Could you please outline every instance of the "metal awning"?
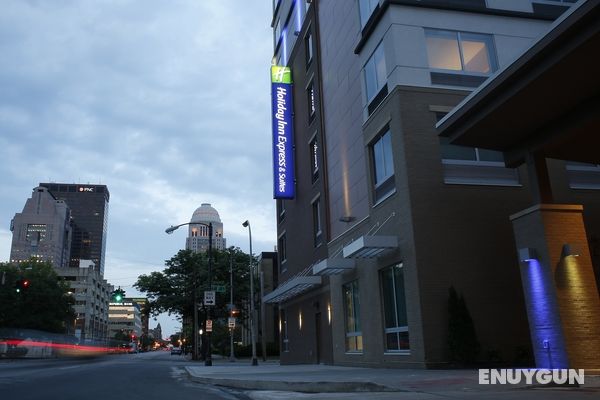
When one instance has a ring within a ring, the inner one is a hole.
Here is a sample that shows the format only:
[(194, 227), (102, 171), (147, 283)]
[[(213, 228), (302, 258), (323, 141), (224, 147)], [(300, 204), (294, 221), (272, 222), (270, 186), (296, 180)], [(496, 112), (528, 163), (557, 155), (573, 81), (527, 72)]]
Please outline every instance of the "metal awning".
[(356, 264), (355, 260), (351, 259), (337, 258), (327, 258), (314, 265), (312, 270), (314, 275), (335, 275), (340, 274), (346, 272), (355, 268)]
[(322, 280), (321, 276), (298, 276), (287, 281), (279, 286), (271, 292), (265, 295), (262, 299), (264, 303), (280, 303), (297, 296), (321, 284)]
[(396, 236), (365, 235), (358, 238), (343, 248), (343, 254), (344, 258), (376, 258), (398, 247), (398, 241)]

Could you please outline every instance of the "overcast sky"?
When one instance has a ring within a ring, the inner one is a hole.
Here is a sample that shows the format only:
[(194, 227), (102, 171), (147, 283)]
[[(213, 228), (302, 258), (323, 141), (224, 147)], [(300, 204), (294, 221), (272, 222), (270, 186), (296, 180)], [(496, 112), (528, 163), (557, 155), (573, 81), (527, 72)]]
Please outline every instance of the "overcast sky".
[[(228, 243), (248, 252), (248, 231), (240, 224), (248, 218), (251, 222), (254, 252), (272, 251), (277, 239), (272, 191), (269, 108), (270, 104), (269, 68), (272, 54), (271, 1), (215, 0), (162, 1), (4, 0), (0, 16), (0, 262), (9, 260), (11, 239), (10, 222), (39, 182), (90, 183), (107, 184), (110, 196), (105, 278), (112, 284), (123, 287), (129, 296), (138, 294), (131, 286), (139, 275), (163, 269), (165, 261), (185, 246), (186, 229), (167, 236), (163, 231), (168, 225), (188, 222), (194, 210), (206, 201), (219, 211)], [(159, 318), (165, 334), (172, 334), (179, 325), (163, 315)]]

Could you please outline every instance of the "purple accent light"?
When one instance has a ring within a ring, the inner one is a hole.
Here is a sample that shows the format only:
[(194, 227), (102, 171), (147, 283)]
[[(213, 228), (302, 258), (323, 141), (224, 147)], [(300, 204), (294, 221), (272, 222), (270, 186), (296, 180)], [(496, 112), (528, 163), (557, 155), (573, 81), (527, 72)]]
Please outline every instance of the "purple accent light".
[(560, 316), (551, 273), (549, 269), (534, 258), (525, 262), (526, 266), (522, 272), (522, 276), (533, 349), (537, 368), (546, 368), (550, 369), (561, 368), (568, 368), (568, 359), (561, 325)]

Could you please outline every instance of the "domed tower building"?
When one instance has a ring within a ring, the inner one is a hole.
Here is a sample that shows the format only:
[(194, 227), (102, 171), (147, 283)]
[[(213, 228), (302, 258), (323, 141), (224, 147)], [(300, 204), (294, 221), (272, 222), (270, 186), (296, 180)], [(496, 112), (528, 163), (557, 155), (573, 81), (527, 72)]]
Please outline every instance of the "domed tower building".
[(200, 207), (195, 210), (190, 221), (188, 232), (188, 236), (186, 240), (186, 249), (196, 252), (205, 252), (208, 250), (209, 238), (209, 231), (208, 226), (202, 225), (212, 223), (213, 227), (213, 249), (224, 250), (226, 247), (226, 240), (223, 236), (223, 226), (218, 212), (208, 203), (203, 203)]

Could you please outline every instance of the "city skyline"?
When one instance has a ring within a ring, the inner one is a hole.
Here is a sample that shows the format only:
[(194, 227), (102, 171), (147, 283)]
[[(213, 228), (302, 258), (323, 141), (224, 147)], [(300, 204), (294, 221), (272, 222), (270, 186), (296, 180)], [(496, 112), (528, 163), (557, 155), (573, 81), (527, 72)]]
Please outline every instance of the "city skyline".
[[(125, 289), (129, 297), (142, 295), (131, 287), (139, 275), (164, 269), (164, 261), (185, 247), (185, 229), (168, 237), (163, 230), (170, 225), (188, 222), (194, 210), (206, 201), (218, 208), (228, 232), (228, 244), (248, 252), (248, 235), (241, 223), (248, 218), (253, 222), (253, 252), (272, 251), (276, 241), (274, 204), (272, 200), (270, 168), (269, 73), (271, 53), (270, 3), (248, 4), (230, 1), (216, 3), (180, 2), (176, 4), (136, 2), (120, 6), (71, 3), (49, 4), (13, 1), (4, 4), (0, 20), (4, 36), (12, 39), (1, 43), (0, 80), (4, 88), (0, 96), (0, 117), (3, 188), (0, 194), (0, 261), (9, 261), (11, 240), (10, 222), (40, 181), (108, 185), (111, 195), (108, 219), (105, 277), (110, 283)], [(179, 329), (171, 317), (158, 318), (166, 336)]]

